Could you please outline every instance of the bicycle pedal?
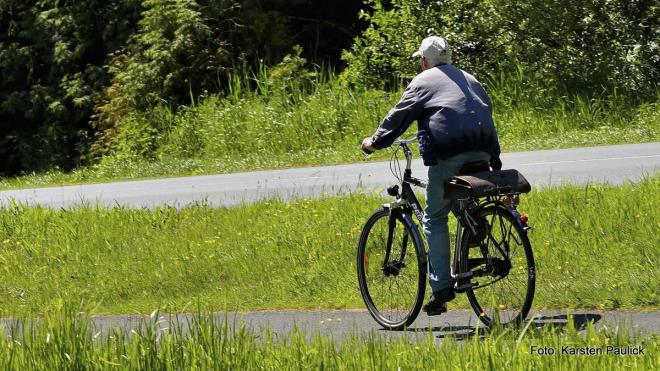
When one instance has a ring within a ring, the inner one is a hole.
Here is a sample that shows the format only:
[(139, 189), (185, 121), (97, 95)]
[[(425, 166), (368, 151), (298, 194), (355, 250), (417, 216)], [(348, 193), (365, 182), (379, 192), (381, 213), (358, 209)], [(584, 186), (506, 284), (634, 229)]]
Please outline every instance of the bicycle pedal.
[(459, 285), (457, 284), (454, 289), (455, 292), (463, 293), (465, 290), (472, 287), (474, 285), (470, 282), (468, 282)]
[(456, 280), (459, 281), (464, 279), (468, 279), (473, 277), (473, 273), (472, 271), (468, 271), (466, 272), (460, 273), (452, 277)]

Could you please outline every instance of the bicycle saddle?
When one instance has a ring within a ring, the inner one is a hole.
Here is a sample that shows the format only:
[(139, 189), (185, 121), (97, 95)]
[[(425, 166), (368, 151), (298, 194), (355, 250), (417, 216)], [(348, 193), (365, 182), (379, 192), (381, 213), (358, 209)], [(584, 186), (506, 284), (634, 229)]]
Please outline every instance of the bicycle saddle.
[(508, 170), (486, 171), (477, 172), (466, 175), (458, 175), (449, 179), (444, 184), (444, 199), (460, 199), (474, 197), (484, 197), (502, 194), (517, 193), (529, 193), (532, 187), (521, 173), (514, 169), (506, 169)]

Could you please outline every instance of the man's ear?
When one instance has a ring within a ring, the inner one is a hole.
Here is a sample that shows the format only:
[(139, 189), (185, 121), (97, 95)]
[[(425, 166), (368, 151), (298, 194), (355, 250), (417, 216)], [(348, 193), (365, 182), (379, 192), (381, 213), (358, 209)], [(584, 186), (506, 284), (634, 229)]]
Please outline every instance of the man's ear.
[(428, 69), (429, 65), (427, 59), (424, 57), (422, 57), (422, 66), (424, 70), (427, 69)]

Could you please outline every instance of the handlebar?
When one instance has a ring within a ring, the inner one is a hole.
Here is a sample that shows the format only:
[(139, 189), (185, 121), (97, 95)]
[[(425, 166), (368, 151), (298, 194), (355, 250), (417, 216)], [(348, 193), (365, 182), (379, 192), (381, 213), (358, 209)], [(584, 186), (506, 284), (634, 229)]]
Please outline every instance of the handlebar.
[(427, 184), (421, 180), (416, 178), (412, 177), (411, 172), (412, 159), (413, 157), (412, 152), (408, 146), (408, 144), (418, 142), (418, 137), (415, 137), (407, 139), (399, 139), (394, 141), (392, 145), (399, 145), (403, 150), (406, 160), (406, 166), (404, 170), (402, 182), (410, 183), (411, 184), (422, 188), (426, 188)]
[[(413, 157), (412, 152), (408, 146), (408, 144), (418, 142), (418, 137), (414, 137), (407, 139), (398, 139), (393, 142), (392, 145), (399, 145), (403, 150), (406, 160), (406, 166), (403, 173), (403, 177), (401, 181), (415, 185), (424, 188), (426, 187), (426, 183), (418, 179), (411, 176), (411, 171), (412, 159)], [(365, 149), (362, 149), (367, 155), (372, 152)]]
[(410, 143), (418, 142), (418, 138), (416, 137), (412, 137), (414, 138), (404, 139), (398, 139), (393, 142), (393, 145), (406, 145)]
[(409, 143), (419, 142), (417, 137), (412, 137), (414, 138), (404, 139), (399, 139), (394, 141), (392, 145), (400, 145), (403, 150), (404, 154), (406, 158), (406, 171), (409, 172), (411, 168), (412, 158), (412, 152), (408, 146)]

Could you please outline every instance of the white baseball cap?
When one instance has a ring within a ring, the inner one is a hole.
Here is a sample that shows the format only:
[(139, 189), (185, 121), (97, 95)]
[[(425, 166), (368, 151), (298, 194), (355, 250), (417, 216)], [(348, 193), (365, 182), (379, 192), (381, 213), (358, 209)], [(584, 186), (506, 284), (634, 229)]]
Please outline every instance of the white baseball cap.
[(422, 41), (419, 49), (411, 57), (425, 57), (429, 62), (444, 63), (451, 63), (451, 51), (447, 42), (444, 38), (437, 36), (429, 36)]

